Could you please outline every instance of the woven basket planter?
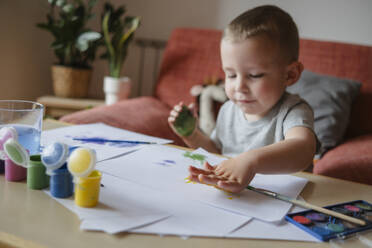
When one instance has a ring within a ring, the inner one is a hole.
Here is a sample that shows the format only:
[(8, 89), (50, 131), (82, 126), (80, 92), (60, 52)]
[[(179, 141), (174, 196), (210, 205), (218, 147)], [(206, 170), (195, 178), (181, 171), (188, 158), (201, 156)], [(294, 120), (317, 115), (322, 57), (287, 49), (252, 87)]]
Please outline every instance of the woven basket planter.
[(91, 69), (83, 69), (64, 66), (54, 65), (52, 68), (52, 74), (53, 86), (54, 94), (59, 97), (79, 98), (83, 98), (88, 96), (89, 85), (90, 83), (92, 71)]

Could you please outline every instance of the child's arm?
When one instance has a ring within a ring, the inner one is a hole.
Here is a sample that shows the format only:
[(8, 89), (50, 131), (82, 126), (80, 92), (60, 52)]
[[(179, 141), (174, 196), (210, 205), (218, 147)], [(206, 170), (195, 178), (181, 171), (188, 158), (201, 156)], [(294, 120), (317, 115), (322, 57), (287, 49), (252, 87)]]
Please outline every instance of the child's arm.
[(251, 150), (223, 162), (217, 166), (213, 167), (209, 165), (205, 164), (205, 170), (198, 169), (194, 167), (190, 166), (190, 179), (194, 181), (214, 185), (225, 190), (233, 192), (241, 192), (250, 182), (256, 173), (269, 174), (281, 174), (292, 173), (303, 170), (311, 164), (316, 150), (316, 139), (314, 133), (309, 129), (305, 127), (294, 127), (287, 132), (283, 141), (257, 149)]
[[(190, 116), (190, 118), (194, 118), (196, 121), (190, 121), (186, 119), (185, 113), (181, 113), (183, 110), (183, 108), (187, 108), (181, 101), (179, 104), (175, 105), (171, 112), (168, 118), (168, 122), (171, 128), (189, 147), (193, 148), (197, 148), (201, 147), (212, 153), (220, 153), (219, 150), (211, 139), (197, 128), (197, 119), (195, 115)], [(189, 123), (179, 123), (180, 119), (176, 119), (180, 116), (180, 112), (182, 116), (182, 121)], [(192, 114), (193, 106), (191, 103), (188, 108)], [(184, 124), (193, 125), (190, 129), (188, 126), (181, 125)]]

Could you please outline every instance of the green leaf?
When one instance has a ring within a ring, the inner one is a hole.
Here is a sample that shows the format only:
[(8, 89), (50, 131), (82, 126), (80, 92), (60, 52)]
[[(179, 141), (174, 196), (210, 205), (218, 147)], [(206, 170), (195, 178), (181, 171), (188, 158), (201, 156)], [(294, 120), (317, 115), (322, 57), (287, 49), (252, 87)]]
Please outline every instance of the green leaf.
[(120, 41), (120, 45), (122, 45), (129, 37), (139, 26), (140, 22), (140, 18), (139, 17), (135, 17), (131, 20), (130, 25), (131, 25), (129, 29), (122, 37)]
[(58, 41), (54, 42), (51, 44), (51, 47), (54, 49), (60, 49), (64, 47), (63, 43), (57, 42)]
[(56, 4), (58, 7), (62, 7), (66, 4), (66, 0), (57, 0), (56, 3)]
[(102, 23), (102, 27), (104, 36), (105, 44), (106, 44), (109, 56), (114, 56), (114, 50), (112, 44), (110, 40), (108, 24), (108, 21), (110, 17), (110, 12), (107, 12), (104, 17)]
[(104, 38), (104, 43), (106, 46), (106, 52), (100, 58), (107, 58), (109, 63), (109, 74), (114, 77), (120, 77), (120, 72), (123, 64), (126, 57), (129, 43), (132, 41), (135, 30), (139, 27), (140, 21), (140, 17), (125, 17), (123, 21), (121, 17), (125, 14), (126, 10), (125, 6), (122, 5), (115, 9), (111, 3), (107, 2), (104, 5), (103, 12), (101, 16), (102, 24), (102, 31)]
[(65, 4), (67, 5), (63, 6), (62, 10), (67, 13), (72, 13), (74, 9), (74, 6), (71, 4)]
[(39, 28), (44, 29), (48, 31), (52, 31), (52, 30), (49, 24), (39, 23), (38, 23), (35, 25)]
[(97, 32), (89, 31), (91, 32), (86, 32), (81, 34), (78, 38), (77, 40), (76, 47), (82, 52), (88, 50), (89, 46), (89, 42), (92, 42), (97, 40), (101, 38), (101, 34)]

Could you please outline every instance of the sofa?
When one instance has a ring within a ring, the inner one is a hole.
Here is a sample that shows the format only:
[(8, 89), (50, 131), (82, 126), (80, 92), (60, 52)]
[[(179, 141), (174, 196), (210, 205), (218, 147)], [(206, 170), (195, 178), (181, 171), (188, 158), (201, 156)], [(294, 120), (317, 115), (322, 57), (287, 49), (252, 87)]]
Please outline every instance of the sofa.
[[(196, 100), (190, 93), (190, 89), (193, 85), (201, 83), (207, 77), (224, 77), (220, 62), (219, 48), (222, 32), (218, 30), (189, 28), (177, 28), (172, 32), (165, 49), (155, 90), (152, 96), (143, 96), (120, 101), (112, 105), (98, 107), (73, 113), (62, 117), (61, 121), (77, 124), (100, 122), (117, 127), (145, 134), (174, 140), (174, 144), (184, 146), (185, 144), (170, 129), (167, 122), (167, 118), (172, 107), (181, 101), (187, 104)], [(357, 95), (350, 104), (350, 113), (345, 111), (346, 118), (345, 129), (342, 133), (342, 139), (337, 141), (334, 147), (330, 147), (315, 163), (313, 167), (313, 173), (339, 178), (372, 185), (372, 113), (370, 109), (372, 105), (372, 47), (359, 45), (327, 41), (321, 41), (306, 39), (300, 39), (300, 60), (304, 65), (305, 69), (315, 73), (354, 80), (361, 83)], [(334, 125), (326, 128), (330, 129), (337, 128), (338, 122)]]

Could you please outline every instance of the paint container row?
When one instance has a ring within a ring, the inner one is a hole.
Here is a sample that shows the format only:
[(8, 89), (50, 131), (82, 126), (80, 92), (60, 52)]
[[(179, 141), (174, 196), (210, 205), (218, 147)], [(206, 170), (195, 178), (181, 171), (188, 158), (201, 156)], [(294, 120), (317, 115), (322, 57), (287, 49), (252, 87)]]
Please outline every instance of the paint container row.
[[(99, 200), (101, 173), (94, 169), (96, 162), (96, 155), (93, 149), (81, 147), (74, 147), (70, 148), (65, 144), (56, 142), (45, 148), (41, 154), (33, 155), (29, 156), (28, 151), (23, 148), (18, 141), (15, 129), (7, 127), (7, 130), (1, 130), (1, 132), (7, 134), (8, 139), (4, 139), (4, 142), (0, 144), (0, 173), (5, 173), (5, 180), (13, 182), (27, 180), (27, 188), (39, 190), (47, 188), (49, 185), (51, 196), (58, 198), (67, 198), (75, 194), (75, 204), (82, 207), (92, 207), (96, 206)], [(75, 192), (74, 191), (74, 182), (75, 184)]]
[(4, 160), (1, 160), (3, 165), (3, 173), (5, 173), (5, 179), (8, 181), (15, 182), (22, 181), (26, 179), (28, 188), (33, 189), (39, 190), (44, 189), (50, 186), (50, 191), (52, 196), (59, 198), (63, 198), (70, 197), (73, 193), (73, 183), (72, 176), (67, 169), (66, 165), (59, 169), (54, 171), (53, 175), (46, 174), (46, 168), (41, 161), (41, 155), (31, 155), (29, 161), (28, 165), (29, 166), (25, 167), (18, 165), (8, 158)]
[[(59, 168), (55, 170), (49, 175), (46, 173), (46, 169), (41, 160), (41, 155), (31, 155), (27, 168), (17, 165), (11, 159), (0, 160), (0, 165), (7, 181), (11, 181), (13, 182), (27, 180), (27, 187), (31, 189), (39, 190), (48, 188), (49, 186), (50, 193), (53, 197), (60, 198), (67, 198), (75, 194), (75, 204), (81, 207), (92, 207), (96, 206), (99, 200), (100, 183), (101, 179), (101, 173), (95, 169), (86, 177), (78, 177), (74, 180), (73, 181), (73, 176), (69, 171), (67, 167), (67, 162)], [(75, 181), (75, 193), (74, 190), (74, 182)]]

